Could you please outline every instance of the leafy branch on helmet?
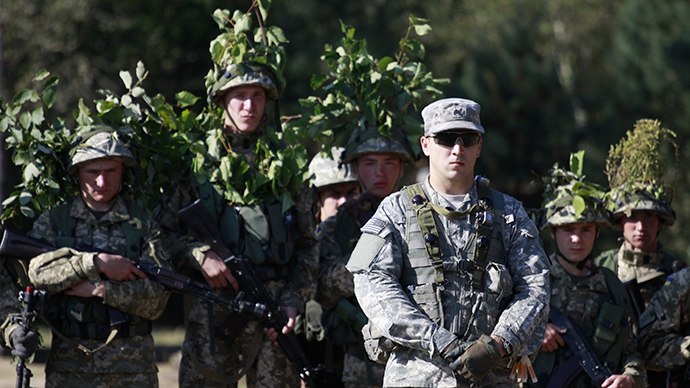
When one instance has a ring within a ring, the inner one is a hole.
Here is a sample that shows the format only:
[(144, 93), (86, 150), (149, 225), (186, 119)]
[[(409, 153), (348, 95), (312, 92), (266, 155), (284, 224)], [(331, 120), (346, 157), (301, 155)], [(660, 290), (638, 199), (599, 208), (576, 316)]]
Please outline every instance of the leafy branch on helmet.
[[(236, 10), (231, 19), (229, 10), (216, 10), (213, 15), (222, 32), (211, 42), (210, 51), (215, 67), (206, 75), (206, 86), (208, 91), (210, 106), (199, 115), (197, 129), (201, 140), (192, 146), (191, 150), (195, 155), (191, 170), (199, 183), (211, 182), (231, 205), (252, 205), (263, 203), (280, 202), (284, 211), (294, 204), (293, 196), (308, 178), (308, 153), (290, 131), (281, 131), (278, 100), (285, 83), (283, 72), (285, 61), (285, 52), (281, 45), (287, 41), (280, 28), (265, 25), (269, 1), (254, 1), (247, 14)], [(251, 153), (233, 152), (227, 132), (223, 128), (224, 110), (214, 104), (229, 88), (251, 83), (267, 88), (267, 83), (271, 84), (267, 91), (267, 103), (262, 121), (257, 130), (257, 141)], [(260, 26), (253, 31), (253, 44), (250, 38), (252, 15), (256, 16)], [(253, 73), (265, 77), (257, 80), (243, 81)]]
[[(278, 82), (277, 86), (280, 95), (286, 84), (283, 74), (286, 61), (286, 54), (282, 46), (287, 40), (282, 30), (276, 26), (266, 26), (266, 19), (270, 5), (270, 0), (254, 0), (246, 13), (236, 10), (230, 16), (230, 11), (225, 9), (217, 9), (213, 14), (213, 18), (223, 32), (210, 42), (210, 53), (215, 67), (206, 75), (206, 89), (210, 88), (228, 69), (231, 65), (250, 62), (265, 65), (272, 71)], [(252, 30), (253, 16), (257, 19), (259, 27)]]
[(411, 108), (420, 109), (424, 99), (436, 99), (442, 94), (440, 89), (449, 83), (448, 79), (436, 79), (422, 62), (425, 51), (423, 44), (409, 37), (413, 29), (419, 36), (424, 35), (431, 30), (427, 20), (410, 16), (407, 33), (399, 42), (400, 52), (393, 57), (374, 58), (367, 50), (366, 40), (354, 39), (355, 29), (340, 22), (344, 36), (339, 47), (325, 46), (325, 53), (322, 58), (331, 70), (326, 74), (315, 74), (311, 80), (311, 87), (316, 91), (324, 92), (324, 97), (313, 96), (299, 100), (303, 106), (313, 110), (313, 115), (303, 118), (297, 129), (317, 142), (339, 146), (345, 146), (351, 134), (357, 129), (376, 128), (385, 137), (392, 138), (394, 129), (401, 128), (413, 146), (415, 154), (420, 153), (418, 139), (423, 133), (423, 124), (406, 113)]
[(619, 202), (624, 201), (632, 194), (640, 192), (647, 192), (657, 200), (667, 203), (671, 202), (673, 191), (673, 186), (666, 184), (664, 180), (665, 165), (662, 154), (662, 143), (667, 143), (672, 149), (676, 167), (678, 162), (678, 148), (675, 140), (676, 136), (675, 132), (663, 127), (658, 120), (641, 119), (636, 122), (632, 131), (628, 131), (623, 139), (618, 144), (611, 146), (606, 164), (605, 171), (609, 181), (610, 191), (608, 195), (611, 210), (621, 206)]
[[(604, 204), (605, 191), (603, 187), (595, 183), (586, 181), (583, 173), (584, 149), (570, 155), (569, 171), (555, 163), (552, 168), (549, 175), (542, 177), (544, 188), (542, 208), (545, 212), (543, 224), (548, 223), (556, 213), (571, 205), (575, 214), (566, 215), (574, 222), (581, 219), (583, 223), (591, 221), (587, 219), (603, 218), (608, 220), (608, 216), (602, 217), (599, 213), (605, 213)], [(582, 218), (589, 208), (592, 214)]]
[[(30, 223), (39, 214), (74, 197), (78, 192), (76, 181), (66, 173), (70, 150), (78, 141), (78, 136), (96, 125), (103, 124), (117, 128), (120, 134), (128, 139), (127, 144), (140, 168), (128, 169), (123, 178), (123, 195), (130, 196), (149, 209), (153, 209), (161, 203), (161, 196), (185, 170), (188, 145), (196, 139), (190, 129), (195, 126), (195, 116), (188, 111), (178, 114), (160, 95), (153, 97), (148, 96), (142, 85), (148, 73), (140, 61), (136, 68), (136, 82), (129, 71), (120, 71), (120, 76), (127, 91), (121, 96), (107, 90), (99, 91), (106, 97), (94, 101), (95, 113), (81, 100), (72, 114), (77, 126), (69, 129), (66, 125), (67, 118), (58, 118), (50, 125), (45, 118), (56, 98), (58, 78), (43, 70), (34, 77), (35, 90), (26, 89), (18, 93), (11, 104), (2, 104), (0, 129), (7, 134), (6, 147), (12, 150), (12, 161), (22, 169), (22, 182), (16, 186), (13, 192), (3, 203), (5, 210), (1, 217), (3, 221), (11, 219), (17, 227), (23, 228), (25, 221), (22, 216), (28, 218)], [(193, 104), (197, 98), (183, 92), (178, 94), (178, 105), (184, 107)], [(41, 106), (34, 107), (40, 100)]]

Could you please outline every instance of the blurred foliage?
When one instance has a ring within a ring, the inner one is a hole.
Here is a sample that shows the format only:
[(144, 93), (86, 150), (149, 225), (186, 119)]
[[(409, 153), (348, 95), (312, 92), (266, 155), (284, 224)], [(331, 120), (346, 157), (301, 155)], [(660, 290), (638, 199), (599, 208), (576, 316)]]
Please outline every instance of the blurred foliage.
[[(367, 40), (367, 52), (379, 58), (398, 49), (397, 37), (407, 27), (410, 14), (426, 19), (434, 30), (418, 39), (426, 48), (425, 63), (434, 76), (451, 79), (451, 84), (443, 90), (447, 96), (471, 98), (482, 105), (482, 124), (487, 130), (477, 171), (492, 179), (492, 186), (523, 200), (528, 207), (538, 207), (541, 201), (540, 187), (531, 183), (546, 175), (554, 162), (567, 163), (570, 152), (585, 149), (589, 159), (584, 172), (594, 182), (605, 182), (604, 168), (609, 146), (618, 142), (639, 118), (657, 119), (676, 132), (681, 166), (690, 164), (690, 32), (690, 4), (685, 0), (515, 0), (440, 0), (433, 2), (418, 0), (354, 0), (345, 2), (332, 0), (280, 0), (272, 2), (270, 23), (279, 25), (290, 39), (285, 51), (290, 60), (284, 71), (287, 85), (281, 104), (282, 114), (295, 115), (306, 113), (297, 100), (313, 94), (309, 83), (314, 74), (328, 72), (327, 64), (319, 60), (324, 46), (341, 38), (341, 23), (356, 28), (358, 36)], [(43, 67), (60, 76), (60, 95), (54, 104), (56, 115), (45, 119), (49, 122), (68, 115), (81, 98), (92, 102), (98, 89), (109, 89), (124, 94), (117, 72), (142, 60), (150, 72), (146, 88), (171, 98), (180, 89), (199, 96), (204, 95), (203, 77), (213, 65), (208, 58), (209, 43), (218, 33), (209, 19), (216, 8), (248, 9), (250, 1), (186, 0), (164, 0), (104, 2), (94, 0), (2, 1), (4, 86), (6, 99), (25, 88)], [(690, 170), (676, 174), (674, 204), (679, 216), (676, 225), (661, 234), (664, 246), (683, 257), (688, 247), (680, 233), (690, 225)], [(602, 249), (614, 246), (617, 233), (602, 236)]]

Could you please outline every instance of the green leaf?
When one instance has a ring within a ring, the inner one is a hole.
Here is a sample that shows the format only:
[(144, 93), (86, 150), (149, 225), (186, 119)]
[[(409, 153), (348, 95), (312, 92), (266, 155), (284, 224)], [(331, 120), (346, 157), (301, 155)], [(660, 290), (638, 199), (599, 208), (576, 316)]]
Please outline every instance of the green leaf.
[(261, 19), (265, 21), (267, 17), (268, 12), (270, 8), (271, 2), (270, 0), (259, 0), (257, 1), (259, 10), (261, 14)]
[(23, 174), (23, 178), (24, 182), (27, 182), (31, 180), (36, 177), (40, 176), (41, 173), (34, 163), (29, 163), (24, 167)]
[(432, 29), (430, 25), (426, 24), (415, 24), (414, 27), (416, 34), (420, 36), (423, 36), (429, 33)]
[(35, 213), (30, 207), (26, 206), (21, 206), (20, 208), (21, 214), (30, 219), (36, 218), (35, 217)]
[(584, 156), (585, 150), (581, 150), (577, 152), (570, 155), (570, 170), (577, 176), (581, 176), (583, 172), (583, 168)]
[(44, 119), (44, 112), (42, 108), (36, 108), (32, 113), (32, 121), (35, 125), (37, 127), (41, 125), (43, 123)]
[(137, 64), (136, 69), (136, 73), (137, 79), (141, 81), (142, 80), (145, 78), (146, 74), (146, 70), (144, 65), (142, 61), (138, 61)]
[(51, 108), (55, 101), (57, 93), (58, 77), (51, 77), (46, 80), (43, 86), (43, 94), (42, 99), (43, 103), (47, 108)]
[(243, 14), (242, 17), (237, 20), (234, 28), (234, 32), (235, 36), (237, 36), (248, 32), (251, 30), (252, 20), (249, 14)]
[(145, 90), (142, 88), (138, 86), (135, 86), (132, 90), (132, 96), (136, 98), (140, 97), (145, 94)]
[(46, 69), (42, 69), (34, 76), (33, 81), (35, 82), (39, 82), (48, 77), (50, 74)]
[(214, 20), (218, 25), (220, 29), (224, 29), (230, 19), (230, 14), (228, 10), (216, 9), (213, 14), (213, 16), (212, 16)]
[(125, 70), (121, 70), (123, 71), (120, 71), (119, 75), (124, 84), (125, 88), (129, 90), (131, 88), (132, 82), (132, 78), (130, 72)]
[(585, 211), (586, 207), (584, 198), (576, 194), (573, 198), (573, 206), (575, 211), (575, 215), (576, 219), (578, 217)]
[(20, 117), (20, 123), (21, 127), (27, 130), (31, 128), (32, 119), (32, 115), (28, 112), (24, 112)]
[(36, 92), (32, 90), (28, 89), (24, 89), (15, 95), (14, 100), (13, 98), (13, 103), (18, 104), (22, 104), (29, 100), (34, 100), (34, 98), (38, 98), (38, 96)]
[(185, 108), (194, 105), (199, 99), (200, 98), (191, 93), (187, 91), (178, 92), (175, 96), (179, 106), (182, 108)]

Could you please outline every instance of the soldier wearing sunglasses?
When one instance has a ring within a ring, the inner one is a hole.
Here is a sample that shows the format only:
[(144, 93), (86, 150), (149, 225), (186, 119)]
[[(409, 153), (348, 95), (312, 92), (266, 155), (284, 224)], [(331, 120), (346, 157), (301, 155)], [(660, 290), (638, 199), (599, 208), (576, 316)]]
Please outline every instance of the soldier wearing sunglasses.
[(373, 217), (362, 228), (363, 233), (346, 267), (353, 273), (356, 298), (370, 322), (362, 329), (369, 358), (386, 364), (383, 387), (518, 387), (515, 378), (510, 378), (510, 368), (517, 362), (536, 352), (541, 345), (548, 309), (549, 266), (536, 226), (516, 199), (489, 188), (487, 178), (474, 179), (474, 166), (481, 153), (484, 131), (479, 118), (480, 106), (474, 101), (453, 98), (435, 101), (422, 111), (426, 135), (420, 139), (422, 150), (429, 159), (429, 175), (424, 182), (407, 187), (383, 200)]

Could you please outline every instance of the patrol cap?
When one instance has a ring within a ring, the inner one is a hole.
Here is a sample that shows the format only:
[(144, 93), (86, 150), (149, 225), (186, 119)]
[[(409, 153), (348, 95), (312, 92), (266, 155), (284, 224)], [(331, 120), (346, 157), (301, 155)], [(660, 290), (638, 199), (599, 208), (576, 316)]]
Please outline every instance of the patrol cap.
[(332, 185), (344, 183), (354, 183), (358, 182), (357, 177), (355, 176), (351, 165), (343, 162), (342, 157), (345, 150), (343, 147), (333, 147), (331, 150), (332, 157), (329, 157), (323, 153), (316, 154), (310, 163), (308, 170), (310, 174), (316, 176), (311, 183), (318, 189)]
[(87, 127), (85, 132), (78, 136), (70, 151), (70, 162), (67, 169), (68, 174), (76, 172), (81, 166), (89, 162), (103, 159), (108, 160), (115, 160), (120, 162), (129, 167), (133, 167), (137, 165), (136, 161), (120, 135), (115, 128), (105, 125), (96, 125)]
[(433, 102), (424, 108), (421, 113), (424, 123), (425, 133), (434, 135), (441, 132), (456, 129), (466, 129), (476, 131), (482, 134), (486, 132), (480, 122), (480, 105), (472, 100), (457, 98), (448, 98)]

